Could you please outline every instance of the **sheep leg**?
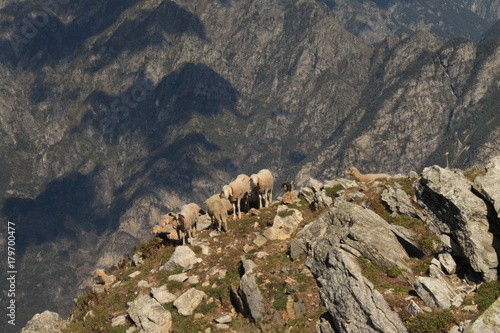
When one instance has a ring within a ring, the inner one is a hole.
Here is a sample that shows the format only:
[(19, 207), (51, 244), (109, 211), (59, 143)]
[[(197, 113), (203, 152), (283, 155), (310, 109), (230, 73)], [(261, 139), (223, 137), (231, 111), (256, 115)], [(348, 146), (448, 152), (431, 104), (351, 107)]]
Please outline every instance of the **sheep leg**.
[(241, 219), (241, 199), (240, 197), (237, 201), (238, 211), (238, 219)]
[(233, 202), (232, 204), (233, 206), (233, 218), (235, 221), (236, 217), (236, 203)]

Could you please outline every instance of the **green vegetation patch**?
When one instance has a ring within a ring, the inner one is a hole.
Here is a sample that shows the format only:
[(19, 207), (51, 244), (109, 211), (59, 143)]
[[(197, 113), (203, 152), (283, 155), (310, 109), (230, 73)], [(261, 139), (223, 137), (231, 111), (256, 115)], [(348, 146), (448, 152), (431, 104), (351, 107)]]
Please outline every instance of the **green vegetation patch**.
[(487, 282), (482, 284), (479, 288), (477, 293), (474, 297), (474, 301), (478, 304), (479, 310), (483, 311), (487, 309), (500, 295), (500, 281), (493, 281), (491, 282)]
[(328, 196), (332, 198), (335, 198), (337, 193), (345, 188), (340, 184), (338, 184), (332, 187), (325, 188), (325, 191)]
[(410, 333), (426, 333), (447, 332), (446, 328), (454, 323), (454, 318), (452, 314), (451, 310), (447, 309), (448, 310), (429, 312), (431, 313), (425, 313), (415, 318), (411, 317), (406, 319), (405, 323)]

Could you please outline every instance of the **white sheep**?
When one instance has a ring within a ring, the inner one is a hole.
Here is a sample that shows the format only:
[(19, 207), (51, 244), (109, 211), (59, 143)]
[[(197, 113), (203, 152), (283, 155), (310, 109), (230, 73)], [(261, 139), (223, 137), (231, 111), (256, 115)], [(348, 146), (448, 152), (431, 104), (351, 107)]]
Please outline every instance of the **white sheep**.
[(220, 198), (220, 194), (215, 194), (208, 199), (204, 202), (206, 209), (207, 213), (210, 217), (212, 221), (212, 225), (218, 225), (218, 230), (221, 231), (222, 223), (224, 223), (224, 229), (226, 232), (228, 231), (227, 226), (228, 211), (232, 211), (233, 207), (231, 203), (228, 199), (224, 198)]
[(236, 207), (238, 211), (238, 218), (241, 219), (241, 201), (243, 200), (246, 206), (248, 206), (248, 198), (251, 191), (250, 180), (248, 176), (244, 174), (239, 174), (237, 178), (228, 185), (224, 185), (220, 194), (220, 198), (224, 198), (229, 199), (233, 206), (233, 218), (236, 219)]
[(262, 207), (262, 199), (263, 197), (265, 202), (263, 207), (269, 207), (269, 205), (272, 200), (272, 193), (274, 181), (274, 178), (271, 171), (267, 169), (262, 169), (256, 174), (251, 175), (250, 179), (251, 185), (251, 189), (257, 193), (259, 198), (259, 209), (263, 208)]
[(196, 221), (199, 215), (203, 212), (200, 208), (196, 203), (190, 203), (182, 206), (180, 212), (174, 216), (178, 224), (176, 228), (179, 239), (181, 239), (180, 237), (181, 232), (183, 233), (182, 244), (185, 245), (187, 238), (191, 239), (194, 238), (194, 230), (196, 227)]

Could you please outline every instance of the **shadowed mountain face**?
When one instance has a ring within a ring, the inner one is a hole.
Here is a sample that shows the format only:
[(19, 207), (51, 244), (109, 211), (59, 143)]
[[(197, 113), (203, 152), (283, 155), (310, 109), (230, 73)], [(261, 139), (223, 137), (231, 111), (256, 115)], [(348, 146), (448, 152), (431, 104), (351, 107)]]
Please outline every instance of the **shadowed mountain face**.
[[(109, 266), (127, 254), (134, 245), (151, 237), (149, 230), (164, 212), (177, 209), (188, 201), (201, 203), (240, 173), (252, 174), (263, 168), (271, 168), (279, 182), (293, 179), (299, 183), (311, 176), (325, 179), (342, 173), (352, 163), (365, 172), (405, 172), (436, 163), (463, 167), (483, 163), (498, 152), (498, 81), (500, 77), (498, 29), (492, 28), (478, 44), (464, 37), (445, 41), (443, 37), (485, 32), (484, 18), (462, 6), (442, 19), (453, 20), (466, 14), (471, 23), (459, 27), (444, 23), (428, 26), (434, 34), (406, 26), (393, 30), (407, 34), (392, 35), (389, 30), (375, 30), (388, 22), (380, 21), (370, 29), (383, 36), (375, 46), (350, 33), (354, 23), (340, 11), (366, 2), (329, 1), (330, 8), (316, 1), (171, 1), (58, 1), (49, 9), (37, 3), (7, 1), (0, 11), (0, 45), (0, 183), (3, 219), (19, 223), (18, 237), (20, 272), (19, 300), (33, 299), (28, 308), (19, 311), (20, 322), (47, 308), (67, 315), (74, 294), (88, 283), (92, 268)], [(436, 1), (394, 1), (374, 4), (380, 11), (425, 6), (440, 7)], [(28, 291), (44, 289), (36, 298)], [(60, 288), (50, 283), (55, 278)]]

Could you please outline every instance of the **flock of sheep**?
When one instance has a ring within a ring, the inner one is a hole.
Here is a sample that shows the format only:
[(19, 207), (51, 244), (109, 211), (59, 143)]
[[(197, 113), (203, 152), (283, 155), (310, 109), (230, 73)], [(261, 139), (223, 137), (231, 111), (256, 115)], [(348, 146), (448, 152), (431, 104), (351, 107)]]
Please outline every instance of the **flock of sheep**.
[(223, 226), (225, 231), (227, 231), (227, 221), (229, 212), (233, 211), (233, 219), (241, 219), (242, 204), (244, 212), (248, 210), (250, 206), (251, 199), (254, 198), (258, 200), (258, 208), (262, 209), (264, 200), (264, 207), (269, 207), (271, 201), (274, 182), (274, 177), (271, 171), (267, 169), (262, 169), (256, 174), (249, 176), (242, 174), (238, 175), (235, 180), (223, 186), (221, 192), (213, 195), (204, 202), (206, 208), (206, 212), (195, 203), (191, 203), (183, 205), (178, 213), (169, 213), (162, 216), (159, 226), (154, 227), (152, 233), (158, 233), (165, 232), (165, 228), (168, 224), (175, 229), (179, 240), (182, 238), (182, 244), (184, 245), (193, 237), (199, 215), (208, 214), (212, 222), (212, 226), (221, 231)]
[[(201, 215), (208, 214), (211, 220), (211, 226), (220, 231), (223, 229), (227, 232), (227, 222), (229, 214), (232, 210), (233, 219), (241, 219), (242, 205), (244, 211), (249, 211), (251, 199), (258, 200), (258, 208), (268, 207), (272, 201), (272, 194), (274, 182), (274, 177), (271, 171), (267, 169), (262, 169), (256, 174), (249, 176), (242, 174), (238, 175), (233, 181), (228, 184), (223, 186), (221, 192), (213, 195), (204, 202), (206, 212), (195, 203), (191, 203), (183, 205), (178, 213), (170, 213), (163, 215), (159, 225), (153, 228), (152, 233), (157, 234), (164, 233), (168, 233), (166, 227), (169, 226), (176, 230), (178, 239), (182, 240), (183, 246), (193, 238), (197, 220)], [(352, 166), (345, 171), (345, 174), (354, 176), (361, 182), (366, 183), (371, 182), (377, 179), (382, 180), (389, 178), (389, 174), (361, 174), (357, 168)], [(287, 192), (291, 191), (292, 184), (286, 181), (281, 187)]]

